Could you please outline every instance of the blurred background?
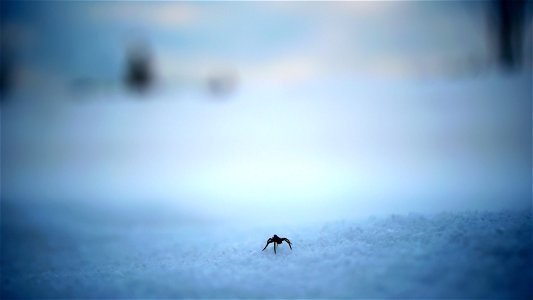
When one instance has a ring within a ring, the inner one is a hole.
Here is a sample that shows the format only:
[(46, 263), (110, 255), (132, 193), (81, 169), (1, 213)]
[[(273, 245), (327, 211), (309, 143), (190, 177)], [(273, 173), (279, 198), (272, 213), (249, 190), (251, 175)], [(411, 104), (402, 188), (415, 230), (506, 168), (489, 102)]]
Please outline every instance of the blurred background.
[(389, 213), (516, 209), (531, 208), (532, 28), (531, 1), (332, 2), (324, 3), (258, 2), (12, 2), (1, 2), (0, 86), (1, 100), (1, 200), (22, 203), (62, 203), (74, 208), (88, 205), (105, 210), (162, 209), (154, 218), (199, 218), (203, 220), (245, 220), (249, 223), (337, 219)]

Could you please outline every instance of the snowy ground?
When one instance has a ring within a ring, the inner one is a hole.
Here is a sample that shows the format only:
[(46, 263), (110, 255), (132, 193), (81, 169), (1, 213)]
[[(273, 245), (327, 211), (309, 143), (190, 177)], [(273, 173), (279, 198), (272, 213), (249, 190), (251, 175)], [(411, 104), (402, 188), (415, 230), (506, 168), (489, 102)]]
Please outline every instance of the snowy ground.
[[(371, 297), (390, 298), (528, 298), (532, 298), (532, 225), (530, 212), (472, 212), (425, 215), (414, 214), (294, 226), (257, 227), (213, 224), (192, 219), (164, 217), (137, 219), (133, 213), (99, 212), (78, 206), (66, 207), (40, 205), (31, 209), (3, 201), (2, 209), (2, 298), (113, 298), (117, 297), (228, 298), (361, 298)], [(261, 251), (267, 238), (275, 233), (292, 239), (294, 246), (292, 251), (284, 244), (275, 256), (272, 248)]]

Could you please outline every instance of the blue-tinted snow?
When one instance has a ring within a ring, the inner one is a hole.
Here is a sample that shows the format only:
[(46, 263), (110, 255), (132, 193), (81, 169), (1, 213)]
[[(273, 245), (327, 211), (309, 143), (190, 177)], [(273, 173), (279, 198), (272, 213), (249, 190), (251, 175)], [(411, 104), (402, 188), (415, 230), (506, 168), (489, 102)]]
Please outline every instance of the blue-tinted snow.
[[(394, 215), (361, 220), (329, 222), (320, 224), (253, 227), (245, 224), (241, 226), (207, 223), (201, 220), (157, 212), (137, 212), (99, 211), (93, 208), (77, 206), (32, 205), (32, 209), (4, 201), (2, 224), (2, 298), (88, 298), (143, 297), (202, 298), (330, 298), (339, 297), (360, 298), (364, 297), (437, 298), (532, 298), (532, 240), (531, 213), (527, 211), (474, 212)], [(271, 247), (261, 251), (267, 238), (275, 233), (291, 238), (294, 246), (292, 251), (283, 243), (276, 256)], [(165, 216), (153, 219), (150, 215)], [(128, 217), (136, 214), (138, 219)]]

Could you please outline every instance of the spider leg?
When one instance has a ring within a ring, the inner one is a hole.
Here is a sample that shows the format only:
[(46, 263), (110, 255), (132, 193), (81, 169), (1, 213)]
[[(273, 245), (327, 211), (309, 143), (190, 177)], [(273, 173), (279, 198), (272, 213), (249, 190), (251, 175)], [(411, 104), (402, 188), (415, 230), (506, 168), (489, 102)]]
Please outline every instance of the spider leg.
[(272, 241), (270, 237), (267, 241), (267, 243), (263, 249), (262, 251), (264, 251), (267, 247)]
[(283, 238), (282, 240), (286, 241), (292, 251), (292, 246), (290, 240), (287, 238)]

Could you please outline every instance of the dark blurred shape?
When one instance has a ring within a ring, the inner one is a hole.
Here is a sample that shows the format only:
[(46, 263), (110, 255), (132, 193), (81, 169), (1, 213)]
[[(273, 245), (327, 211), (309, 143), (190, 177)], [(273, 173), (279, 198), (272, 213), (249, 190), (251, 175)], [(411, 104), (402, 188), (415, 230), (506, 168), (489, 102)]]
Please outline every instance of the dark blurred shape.
[(220, 73), (210, 76), (207, 80), (208, 89), (211, 94), (219, 97), (226, 96), (232, 93), (236, 90), (238, 79), (237, 75), (233, 72), (220, 72)]
[(153, 85), (154, 77), (152, 65), (152, 57), (148, 45), (145, 43), (138, 42), (131, 45), (126, 56), (126, 67), (125, 82), (127, 87), (138, 92), (143, 92), (150, 88)]
[(13, 47), (12, 39), (17, 38), (12, 36), (12, 34), (7, 34), (8, 32), (4, 31), (0, 37), (0, 96), (2, 100), (12, 91), (15, 85), (16, 62), (16, 52)]
[(493, 34), (493, 45), (498, 65), (508, 70), (513, 70), (520, 69), (523, 64), (523, 54), (525, 35), (526, 17), (526, 1), (520, 0), (499, 0), (489, 2), (491, 14), (491, 19), (490, 21), (493, 26), (491, 33)]
[(13, 77), (14, 69), (13, 63), (9, 56), (5, 54), (5, 50), (1, 50), (0, 57), (0, 100), (4, 100), (4, 97), (8, 95), (12, 88), (14, 79)]

